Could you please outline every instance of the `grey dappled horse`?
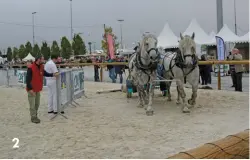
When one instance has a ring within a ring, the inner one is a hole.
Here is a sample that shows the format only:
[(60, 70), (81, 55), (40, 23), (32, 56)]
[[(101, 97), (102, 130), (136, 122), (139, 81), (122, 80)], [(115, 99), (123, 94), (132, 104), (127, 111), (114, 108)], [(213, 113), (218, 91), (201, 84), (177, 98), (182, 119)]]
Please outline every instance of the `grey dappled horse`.
[[(153, 112), (152, 102), (154, 91), (154, 81), (156, 78), (156, 72), (157, 66), (159, 62), (160, 55), (157, 49), (157, 44), (158, 42), (156, 36), (155, 36), (151, 34), (148, 34), (143, 36), (143, 38), (139, 44), (135, 53), (131, 56), (128, 64), (129, 70), (129, 74), (132, 78), (132, 82), (134, 86), (136, 86), (139, 97), (139, 103), (138, 107), (145, 108), (147, 116), (148, 115), (153, 115), (154, 110)], [(149, 101), (148, 102), (147, 106), (145, 106), (147, 101)], [(147, 88), (145, 90), (145, 86), (146, 84)]]
[[(196, 102), (198, 86), (199, 82), (199, 75), (198, 58), (196, 54), (196, 44), (194, 40), (195, 36), (193, 32), (192, 36), (184, 35), (180, 34), (179, 49), (177, 52), (173, 52), (172, 54), (165, 54), (168, 55), (163, 58), (164, 71), (163, 75), (165, 79), (176, 79), (177, 91), (178, 95), (176, 103), (180, 105), (180, 97), (182, 98), (183, 104), (182, 111), (185, 113), (190, 112), (188, 105), (189, 104), (192, 106), (194, 106)], [(186, 98), (185, 100), (186, 96), (184, 89), (184, 79), (186, 76), (186, 82), (188, 82), (192, 87), (192, 95), (191, 99), (188, 100), (188, 104), (187, 105)], [(170, 89), (171, 82), (166, 82), (169, 87), (168, 90), (168, 99), (170, 102), (171, 98)]]

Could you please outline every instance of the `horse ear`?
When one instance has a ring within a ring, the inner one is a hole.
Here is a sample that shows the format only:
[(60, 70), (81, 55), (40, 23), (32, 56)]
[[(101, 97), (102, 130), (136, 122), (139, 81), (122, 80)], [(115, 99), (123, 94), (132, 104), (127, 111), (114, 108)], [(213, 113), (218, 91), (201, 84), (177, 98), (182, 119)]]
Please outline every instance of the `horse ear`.
[(194, 31), (191, 38), (194, 40), (195, 36), (195, 34)]
[(181, 40), (184, 38), (181, 32), (180, 35)]

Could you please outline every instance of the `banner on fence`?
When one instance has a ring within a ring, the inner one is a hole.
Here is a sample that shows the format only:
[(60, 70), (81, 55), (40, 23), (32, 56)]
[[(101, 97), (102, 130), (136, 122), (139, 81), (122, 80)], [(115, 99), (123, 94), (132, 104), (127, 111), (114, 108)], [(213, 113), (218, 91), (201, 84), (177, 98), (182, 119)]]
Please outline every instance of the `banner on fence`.
[(80, 93), (84, 90), (84, 71), (73, 70), (72, 73), (74, 90), (73, 94), (74, 92), (74, 96)]
[(17, 72), (18, 82), (19, 83), (25, 84), (26, 82), (26, 76), (27, 72), (22, 70), (18, 70)]
[(61, 101), (63, 102), (61, 102), (63, 105), (67, 103), (68, 102), (67, 89), (67, 85), (66, 74), (67, 73), (63, 72), (61, 74)]

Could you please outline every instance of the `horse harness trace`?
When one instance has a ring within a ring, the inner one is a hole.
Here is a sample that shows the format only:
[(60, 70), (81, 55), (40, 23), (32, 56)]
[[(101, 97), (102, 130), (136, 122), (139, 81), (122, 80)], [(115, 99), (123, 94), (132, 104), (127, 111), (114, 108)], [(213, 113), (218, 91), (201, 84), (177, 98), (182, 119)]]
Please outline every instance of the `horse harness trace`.
[[(143, 65), (142, 60), (141, 62), (141, 58), (143, 58), (140, 54), (140, 53), (136, 51), (137, 52), (132, 53), (137, 55), (134, 56), (136, 56), (134, 60), (135, 67), (136, 67), (140, 70), (147, 75), (148, 75), (148, 80), (147, 84), (150, 80), (150, 74), (151, 73), (154, 72), (152, 71), (156, 69), (153, 68), (153, 64), (151, 61), (150, 64), (147, 66)], [(152, 48), (146, 52), (149, 54), (150, 54), (150, 52), (154, 50), (155, 51), (158, 53), (158, 49), (156, 48)], [(157, 58), (159, 61), (160, 57), (160, 54), (158, 54)], [(147, 71), (151, 71), (150, 72), (149, 74)]]
[[(172, 75), (173, 78), (174, 76), (174, 74), (172, 70), (174, 67), (175, 66), (176, 66), (182, 70), (183, 72), (184, 77), (185, 77), (191, 73), (198, 65), (198, 60), (197, 56), (193, 54), (194, 55), (185, 55), (184, 58), (184, 59), (183, 59), (181, 55), (181, 51), (178, 49), (176, 53), (177, 53), (175, 57), (171, 58), (169, 68), (170, 69), (166, 72), (170, 71)], [(192, 57), (193, 61), (193, 64), (191, 70), (187, 73), (184, 72), (184, 69), (188, 67), (187, 66), (184, 62), (185, 57), (186, 58), (187, 57)], [(165, 55), (163, 59), (163, 63), (164, 65), (164, 60), (167, 55)], [(172, 65), (173, 61), (175, 62), (174, 65)]]

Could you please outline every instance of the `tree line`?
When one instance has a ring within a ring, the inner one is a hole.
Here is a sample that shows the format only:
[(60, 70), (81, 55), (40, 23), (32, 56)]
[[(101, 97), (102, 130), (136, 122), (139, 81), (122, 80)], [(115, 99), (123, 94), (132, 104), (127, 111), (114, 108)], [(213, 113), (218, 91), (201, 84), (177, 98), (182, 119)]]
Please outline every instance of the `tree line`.
[(69, 59), (71, 55), (82, 55), (86, 54), (86, 46), (84, 41), (80, 35), (79, 34), (75, 34), (73, 38), (72, 43), (68, 40), (66, 36), (62, 37), (59, 45), (56, 40), (53, 41), (51, 46), (45, 41), (43, 41), (41, 47), (37, 44), (36, 43), (33, 47), (31, 43), (32, 42), (27, 41), (26, 44), (22, 44), (18, 47), (20, 48), (14, 47), (8, 47), (7, 50), (7, 60), (10, 61), (13, 59), (16, 60), (25, 58), (29, 53), (34, 57), (42, 55), (44, 56), (45, 60), (48, 60), (52, 54), (60, 56), (66, 59)]
[[(29, 53), (34, 57), (42, 55), (44, 56), (45, 60), (47, 60), (51, 57), (49, 56), (53, 54), (60, 56), (65, 59), (69, 59), (71, 55), (83, 55), (87, 52), (85, 43), (80, 34), (75, 34), (73, 38), (72, 43), (68, 40), (66, 36), (62, 37), (59, 45), (57, 41), (53, 41), (51, 46), (45, 41), (43, 41), (41, 47), (37, 44), (36, 43), (33, 47), (31, 43), (32, 42), (27, 41), (26, 44), (22, 44), (18, 47), (20, 48), (14, 47), (8, 47), (7, 50), (7, 60), (10, 61), (13, 59), (16, 60), (25, 58)], [(113, 32), (113, 31), (112, 27), (105, 27), (104, 32), (103, 39), (101, 42), (101, 47), (104, 52), (104, 53), (108, 53), (108, 47), (107, 40), (105, 36), (107, 33), (112, 35), (114, 43), (114, 47), (115, 51), (119, 48), (119, 43), (117, 43), (117, 37)], [(91, 46), (91, 42), (89, 42), (90, 44)]]

